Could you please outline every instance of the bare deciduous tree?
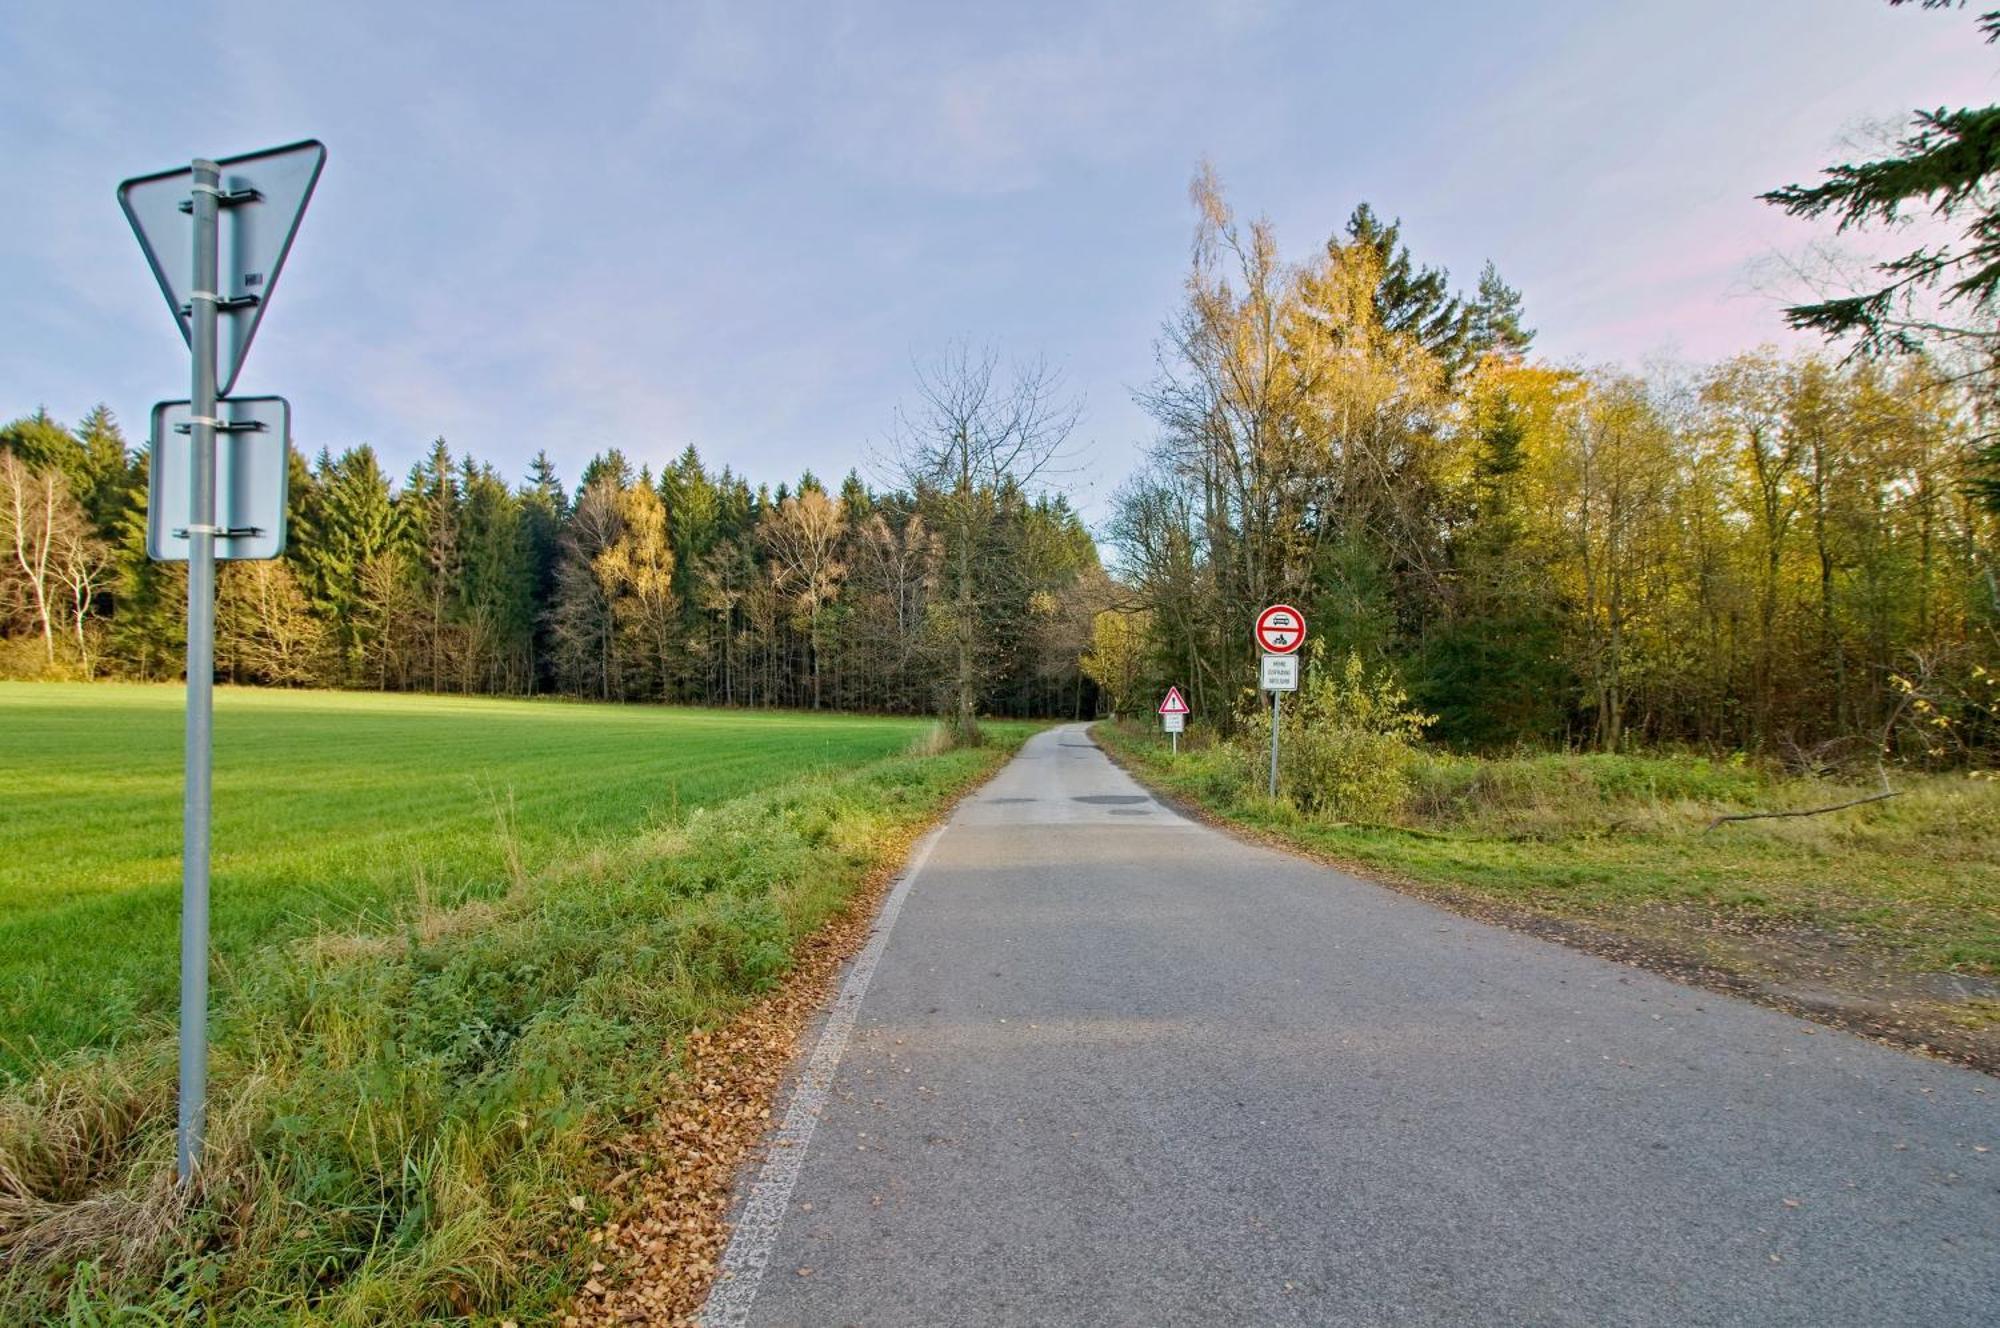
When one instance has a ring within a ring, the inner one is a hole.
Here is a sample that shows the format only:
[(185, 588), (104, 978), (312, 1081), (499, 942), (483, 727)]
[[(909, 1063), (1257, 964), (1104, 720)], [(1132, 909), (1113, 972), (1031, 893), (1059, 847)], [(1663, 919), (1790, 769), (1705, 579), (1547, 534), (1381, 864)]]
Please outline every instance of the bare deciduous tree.
[(916, 407), (899, 415), (894, 441), (895, 464), (903, 482), (933, 516), (933, 524), (945, 542), (950, 592), (947, 602), (952, 670), (952, 725), (958, 741), (978, 741), (976, 713), (980, 681), (979, 620), (982, 597), (991, 573), (981, 556), (982, 537), (993, 523), (1002, 490), (1030, 491), (1051, 476), (1066, 458), (1065, 450), (1081, 414), (1081, 402), (1066, 392), (1060, 372), (1040, 359), (1016, 365), (1003, 377), (997, 355), (958, 344), (947, 348), (932, 364), (918, 366)]
[(63, 476), (55, 468), (32, 469), (13, 451), (0, 452), (0, 540), (8, 550), (7, 579), (15, 582), (43, 639), (48, 664), (57, 661), (57, 617), (74, 636), (80, 665), (87, 675), (92, 667), (85, 624), (112, 565), (108, 549), (95, 535)]

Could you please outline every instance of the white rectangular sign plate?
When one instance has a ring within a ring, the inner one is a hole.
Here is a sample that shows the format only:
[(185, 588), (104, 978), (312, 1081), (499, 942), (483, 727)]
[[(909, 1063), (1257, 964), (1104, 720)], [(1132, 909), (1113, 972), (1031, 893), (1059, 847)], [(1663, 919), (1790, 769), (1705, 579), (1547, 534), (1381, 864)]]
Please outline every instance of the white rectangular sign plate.
[[(289, 406), (282, 397), (250, 397), (218, 400), (220, 425), (215, 434), (216, 470), (215, 525), (228, 534), (217, 534), (215, 558), (226, 560), (277, 559), (285, 550), (289, 468)], [(191, 418), (188, 401), (159, 403), (152, 416), (147, 543), (149, 556), (157, 561), (188, 560), (192, 453), (190, 433), (182, 431)]]
[(1261, 657), (1260, 686), (1264, 691), (1296, 691), (1298, 684), (1298, 658), (1294, 655), (1265, 654)]
[(1162, 716), (1163, 724), (1163, 731), (1167, 733), (1179, 733), (1185, 730), (1185, 715), (1180, 713), (1167, 713)]

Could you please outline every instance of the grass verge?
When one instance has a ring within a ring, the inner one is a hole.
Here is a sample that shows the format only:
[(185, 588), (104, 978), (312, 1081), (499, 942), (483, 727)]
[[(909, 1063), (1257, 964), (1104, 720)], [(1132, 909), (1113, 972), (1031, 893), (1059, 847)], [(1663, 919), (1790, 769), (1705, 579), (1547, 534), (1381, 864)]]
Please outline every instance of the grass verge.
[(1832, 781), (1792, 778), (1750, 763), (1683, 756), (1527, 755), (1499, 760), (1427, 755), (1414, 768), (1409, 799), (1392, 824), (1361, 825), (1314, 817), (1266, 796), (1239, 752), (1197, 740), (1173, 759), (1163, 737), (1137, 725), (1100, 723), (1093, 732), (1102, 745), (1148, 783), (1217, 821), (1467, 911), (1881, 1037), (2000, 1070), (2000, 841), (2000, 784), (1959, 775), (1898, 775), (1898, 798), (1824, 816), (1709, 826), (1718, 814), (1825, 806), (1857, 793)]
[(450, 905), (405, 903), (394, 926), (273, 943), (239, 958), (230, 999), (216, 1017), (210, 1140), (198, 1186), (185, 1195), (172, 1184), (173, 1041), (144, 1037), (49, 1066), (0, 1097), (0, 1322), (80, 1325), (199, 1322), (365, 1324), (558, 1318), (589, 1270), (584, 1231), (606, 1215), (595, 1200), (606, 1141), (657, 1100), (692, 1029), (718, 1027), (786, 973), (801, 942), (841, 911), (857, 888), (951, 800), (989, 775), (1030, 729), (994, 724), (987, 748), (885, 758), (839, 773), (810, 774), (512, 874), (498, 893)]

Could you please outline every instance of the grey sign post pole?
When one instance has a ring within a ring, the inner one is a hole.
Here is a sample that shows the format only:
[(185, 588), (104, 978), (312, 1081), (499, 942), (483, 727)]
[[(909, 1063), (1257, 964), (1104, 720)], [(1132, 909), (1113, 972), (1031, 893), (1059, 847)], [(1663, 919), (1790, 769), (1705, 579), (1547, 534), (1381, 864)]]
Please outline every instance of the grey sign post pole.
[(185, 1184), (198, 1164), (203, 1138), (208, 1052), (207, 1035), (215, 570), (218, 250), (219, 165), (199, 158), (192, 163), (191, 403), (191, 478), (188, 520), (188, 584), (186, 725), (177, 1176)]
[(1298, 686), (1296, 653), (1304, 640), (1306, 625), (1302, 612), (1287, 604), (1273, 604), (1258, 614), (1253, 633), (1256, 643), (1263, 651), (1260, 669), (1260, 685), (1271, 692), (1271, 739), (1269, 765), (1268, 795), (1275, 801), (1279, 785), (1279, 757), (1282, 693)]
[[(190, 398), (156, 405), (151, 423), (147, 550), (153, 559), (188, 563), (187, 656), (177, 1175), (185, 1185), (201, 1163), (207, 1087), (213, 692), (217, 560), (277, 558), (285, 549), (289, 434), (289, 406), (278, 397), (229, 397), (325, 161), (325, 147), (314, 139), (299, 143), (126, 180), (119, 185), (118, 198), (191, 353)], [(224, 213), (230, 220), (226, 245), (220, 231)]]
[(1272, 699), (1271, 739), (1269, 765), (1269, 796), (1275, 800), (1278, 790), (1279, 748), (1280, 711), (1282, 691), (1272, 690)]

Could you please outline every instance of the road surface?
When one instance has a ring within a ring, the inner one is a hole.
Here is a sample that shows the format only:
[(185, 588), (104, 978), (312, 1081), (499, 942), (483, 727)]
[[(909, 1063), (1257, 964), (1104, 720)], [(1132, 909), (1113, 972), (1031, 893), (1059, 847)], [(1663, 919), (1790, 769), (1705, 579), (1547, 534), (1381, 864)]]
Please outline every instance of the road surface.
[(2000, 1325), (2000, 1082), (1485, 924), (1189, 822), (1155, 801), (1073, 726), (1040, 735), (927, 845), (847, 981), (771, 1162), (755, 1175), (706, 1322), (803, 1325), (1524, 1324)]

